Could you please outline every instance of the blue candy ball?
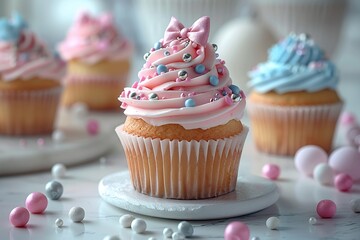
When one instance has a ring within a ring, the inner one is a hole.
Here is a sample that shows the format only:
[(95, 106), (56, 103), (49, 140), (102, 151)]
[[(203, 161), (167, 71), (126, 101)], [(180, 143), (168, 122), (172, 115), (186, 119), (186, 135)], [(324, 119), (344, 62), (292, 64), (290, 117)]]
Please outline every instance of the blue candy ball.
[(185, 103), (185, 107), (195, 107), (195, 105), (196, 105), (194, 100), (190, 98), (186, 100)]
[(163, 72), (164, 73), (168, 72), (168, 68), (164, 65), (161, 64), (157, 66), (157, 74), (159, 74), (159, 75)]
[(195, 71), (196, 73), (200, 74), (204, 72), (205, 70), (205, 66), (202, 64), (198, 64), (197, 66), (196, 64)]
[(219, 84), (219, 80), (217, 76), (213, 75), (211, 75), (209, 79), (210, 84), (213, 86), (217, 86)]
[(154, 45), (155, 50), (159, 50), (162, 46), (161, 42), (156, 42)]
[(229, 87), (231, 90), (233, 94), (238, 94), (236, 95), (240, 94), (240, 90), (239, 87), (238, 87), (235, 85), (230, 85)]

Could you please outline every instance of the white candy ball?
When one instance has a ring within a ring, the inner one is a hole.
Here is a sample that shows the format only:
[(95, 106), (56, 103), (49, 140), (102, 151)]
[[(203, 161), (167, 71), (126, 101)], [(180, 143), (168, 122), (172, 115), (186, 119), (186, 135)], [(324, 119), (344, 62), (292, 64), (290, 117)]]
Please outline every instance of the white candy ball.
[(143, 219), (139, 219), (137, 218), (132, 221), (131, 226), (132, 230), (137, 233), (144, 233), (146, 230), (147, 225), (145, 221)]
[(321, 163), (315, 166), (313, 173), (313, 176), (316, 181), (322, 185), (329, 185), (333, 183), (334, 179), (334, 174), (333, 170), (328, 163)]
[(174, 232), (172, 235), (172, 240), (184, 240), (185, 239), (185, 235), (183, 233), (179, 232)]
[(55, 221), (55, 225), (58, 227), (62, 227), (63, 225), (63, 220), (59, 218), (58, 217)]
[(84, 117), (86, 116), (88, 112), (88, 108), (87, 105), (81, 102), (78, 102), (74, 104), (71, 109), (72, 114), (73, 114), (77, 117)]
[(53, 130), (52, 136), (52, 140), (56, 143), (60, 143), (64, 141), (65, 137), (65, 135), (63, 131), (59, 130), (55, 130), (54, 132)]
[(69, 216), (72, 221), (75, 222), (80, 222), (84, 219), (85, 215), (85, 210), (81, 207), (72, 207), (69, 212)]
[(296, 168), (302, 173), (309, 176), (313, 173), (315, 166), (321, 163), (326, 163), (328, 159), (327, 153), (321, 148), (317, 146), (313, 145), (308, 145), (302, 147), (298, 149), (294, 157), (294, 160)]
[(308, 221), (310, 223), (308, 224), (315, 225), (317, 223), (317, 219), (314, 217), (310, 217)]
[(186, 238), (187, 237), (191, 237), (192, 236), (194, 231), (193, 227), (190, 223), (186, 221), (183, 221), (178, 224), (178, 231), (184, 234)]
[(173, 230), (170, 228), (164, 228), (163, 232), (163, 236), (166, 238), (171, 238), (173, 233)]
[(119, 222), (122, 227), (126, 228), (130, 228), (131, 226), (132, 221), (136, 218), (133, 215), (129, 214), (124, 214), (126, 215), (122, 215), (119, 219)]
[(148, 238), (148, 240), (156, 240), (156, 238), (155, 237), (152, 237)]
[(121, 240), (120, 237), (119, 237), (115, 235), (108, 235), (104, 237), (103, 240)]
[(279, 218), (275, 217), (271, 217), (266, 220), (266, 224), (267, 228), (272, 229), (270, 230), (274, 230), (278, 229), (279, 225), (280, 225), (280, 221)]
[(360, 213), (360, 199), (354, 199), (350, 201), (351, 208), (354, 213)]
[(64, 178), (66, 174), (66, 170), (67, 170), (65, 165), (60, 163), (58, 163), (54, 165), (53, 166), (51, 170), (52, 176), (55, 178)]
[(260, 240), (260, 238), (258, 237), (252, 237), (251, 240)]

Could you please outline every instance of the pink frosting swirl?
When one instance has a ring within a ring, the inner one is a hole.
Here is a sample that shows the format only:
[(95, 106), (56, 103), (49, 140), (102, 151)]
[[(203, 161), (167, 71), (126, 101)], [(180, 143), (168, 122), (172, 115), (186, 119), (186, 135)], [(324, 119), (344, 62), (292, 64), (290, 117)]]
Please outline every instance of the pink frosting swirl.
[(75, 23), (70, 29), (65, 40), (59, 45), (58, 49), (61, 56), (66, 61), (74, 59), (78, 59), (89, 64), (93, 64), (105, 59), (116, 60), (125, 59), (132, 55), (132, 45), (124, 37), (120, 35), (116, 29), (111, 16), (109, 14), (105, 14), (97, 18), (92, 16), (87, 13), (81, 13)]
[[(186, 129), (192, 129), (199, 128), (206, 129), (220, 125), (225, 124), (232, 119), (236, 119), (240, 120), (243, 114), (245, 106), (245, 95), (237, 86), (233, 85), (224, 61), (217, 59), (216, 46), (208, 43), (204, 45), (191, 41), (188, 37), (183, 34), (183, 37), (178, 37), (164, 44), (164, 41), (155, 44), (157, 50), (153, 48), (145, 56), (146, 62), (138, 74), (139, 80), (135, 82), (131, 88), (126, 88), (121, 94), (119, 98), (127, 116), (141, 118), (149, 124), (156, 126), (167, 124), (180, 124)], [(205, 27), (206, 42), (209, 29)], [(209, 17), (203, 17), (206, 21), (208, 26)]]
[(0, 74), (3, 81), (11, 81), (17, 79), (21, 79), (25, 80), (34, 77), (40, 77), (53, 80), (60, 80), (64, 73), (64, 65), (60, 60), (53, 57), (47, 49), (44, 43), (35, 36), (35, 34), (27, 30), (23, 29), (18, 40), (14, 42), (0, 41)]

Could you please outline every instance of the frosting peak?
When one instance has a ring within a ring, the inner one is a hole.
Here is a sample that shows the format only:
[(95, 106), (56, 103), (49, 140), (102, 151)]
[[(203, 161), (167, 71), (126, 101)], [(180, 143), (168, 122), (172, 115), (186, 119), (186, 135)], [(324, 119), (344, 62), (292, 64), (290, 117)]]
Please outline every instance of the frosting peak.
[(209, 17), (202, 17), (194, 23), (192, 27), (186, 28), (176, 19), (172, 18), (166, 30), (164, 39), (156, 43), (152, 49), (144, 57), (146, 62), (138, 74), (139, 80), (135, 82), (131, 88), (125, 88), (119, 98), (126, 115), (142, 119), (152, 125), (157, 126), (167, 124), (180, 124), (186, 129), (202, 128), (207, 129), (218, 125), (225, 124), (232, 119), (241, 119), (245, 106), (245, 95), (237, 86), (233, 85), (224, 61), (218, 59), (217, 49), (216, 45), (207, 43), (210, 29)]
[(326, 58), (323, 50), (307, 35), (303, 34), (297, 35), (291, 33), (288, 37), (275, 45), (269, 50), (268, 61), (260, 64), (252, 71), (248, 74), (251, 78), (249, 85), (257, 91), (262, 93), (272, 91), (280, 93), (295, 91), (304, 91), (313, 92), (328, 88), (333, 89), (337, 87), (338, 79), (336, 69), (333, 63)]

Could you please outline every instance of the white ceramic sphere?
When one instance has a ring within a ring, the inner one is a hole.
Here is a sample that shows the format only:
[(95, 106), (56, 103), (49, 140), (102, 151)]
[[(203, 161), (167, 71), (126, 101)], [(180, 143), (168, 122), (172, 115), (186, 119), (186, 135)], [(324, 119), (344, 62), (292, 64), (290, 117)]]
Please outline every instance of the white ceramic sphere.
[(66, 175), (66, 170), (67, 170), (65, 165), (60, 163), (58, 163), (54, 165), (53, 166), (51, 170), (52, 176), (55, 178), (64, 178)]
[(350, 204), (351, 208), (354, 213), (360, 213), (360, 199), (354, 199), (350, 201)]
[(336, 172), (341, 173), (345, 173), (351, 176), (354, 181), (359, 180), (360, 178), (360, 153), (357, 148), (349, 146), (345, 146), (337, 149), (330, 154), (329, 159), (329, 164)]
[(278, 228), (280, 224), (280, 222), (279, 218), (275, 217), (271, 217), (266, 220), (266, 225), (268, 229), (274, 230), (278, 229)]
[(78, 103), (73, 104), (71, 108), (71, 110), (72, 114), (73, 114), (77, 117), (85, 117), (88, 113), (88, 106), (84, 103), (80, 102), (76, 102)]
[(55, 221), (55, 225), (58, 227), (62, 227), (63, 225), (63, 220), (59, 218), (58, 217)]
[(163, 232), (163, 236), (166, 238), (171, 238), (172, 234), (173, 234), (173, 230), (170, 228), (164, 228)]
[(56, 143), (60, 143), (64, 141), (65, 139), (65, 135), (63, 131), (56, 129), (58, 130), (53, 131), (52, 136), (52, 140)]
[(125, 214), (123, 215), (119, 218), (119, 222), (122, 227), (126, 228), (130, 228), (131, 226), (132, 221), (136, 218), (133, 215), (129, 214)]
[(316, 165), (313, 172), (313, 176), (316, 181), (322, 185), (330, 185), (333, 183), (334, 179), (334, 172), (330, 165), (326, 163), (321, 163), (317, 165)]
[(178, 224), (178, 231), (185, 235), (185, 237), (190, 237), (192, 236), (194, 231), (193, 227), (190, 223), (186, 221), (183, 221)]
[(85, 216), (85, 210), (81, 207), (72, 207), (69, 212), (69, 218), (74, 222), (79, 222), (83, 221), (83, 220)]
[(308, 221), (310, 223), (308, 224), (315, 225), (317, 223), (317, 219), (314, 217), (310, 217)]
[(172, 235), (172, 240), (184, 240), (186, 238), (184, 234), (180, 232), (174, 232)]
[(120, 237), (119, 237), (115, 235), (108, 235), (104, 237), (103, 240), (121, 240)]
[(321, 148), (317, 146), (313, 145), (308, 145), (300, 148), (295, 154), (294, 159), (295, 165), (299, 172), (300, 172), (306, 175), (311, 176), (316, 165), (320, 164), (321, 163), (326, 163), (328, 159), (327, 153)]
[(142, 219), (137, 218), (135, 219), (131, 222), (131, 228), (134, 232), (139, 233), (140, 233), (140, 234), (145, 232), (147, 227), (147, 226), (146, 222)]

